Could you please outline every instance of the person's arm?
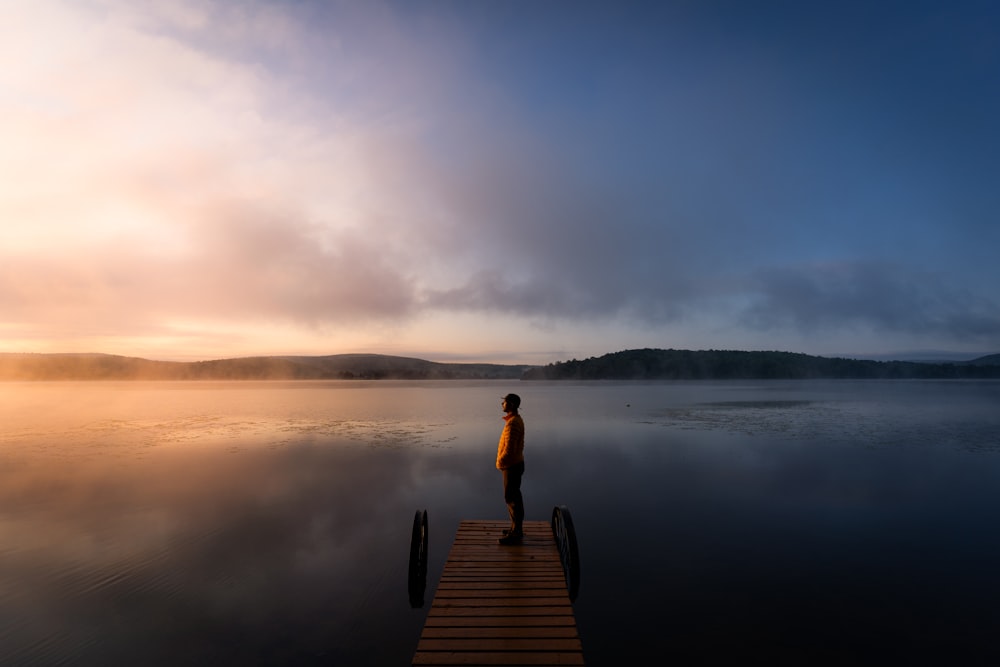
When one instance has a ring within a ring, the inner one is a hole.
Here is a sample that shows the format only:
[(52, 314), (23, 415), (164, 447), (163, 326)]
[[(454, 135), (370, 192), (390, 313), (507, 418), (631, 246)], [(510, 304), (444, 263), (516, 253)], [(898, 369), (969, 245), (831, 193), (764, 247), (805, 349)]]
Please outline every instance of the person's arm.
[(508, 421), (505, 425), (500, 437), (496, 462), (496, 468), (501, 470), (507, 467), (505, 461), (509, 449), (510, 431), (510, 424)]

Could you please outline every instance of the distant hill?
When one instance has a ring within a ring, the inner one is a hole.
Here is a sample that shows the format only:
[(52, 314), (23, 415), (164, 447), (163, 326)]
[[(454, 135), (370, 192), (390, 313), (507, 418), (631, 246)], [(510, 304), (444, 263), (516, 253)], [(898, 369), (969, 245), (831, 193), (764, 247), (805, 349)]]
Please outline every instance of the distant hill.
[(103, 354), (34, 354), (0, 353), (0, 381), (123, 380), (300, 380), (367, 379), (441, 380), (456, 379), (558, 380), (751, 379), (869, 378), (873, 379), (962, 378), (1000, 378), (1000, 354), (985, 356), (971, 361), (940, 363), (862, 360), (820, 357), (788, 352), (760, 352), (717, 350), (701, 351), (646, 349), (620, 351), (580, 361), (575, 359), (542, 366), (465, 363), (442, 363), (413, 358), (373, 354), (346, 354), (323, 356), (263, 356), (191, 362), (172, 362)]
[(974, 359), (969, 361), (961, 362), (965, 364), (988, 366), (993, 366), (1000, 365), (1000, 354), (993, 354)]
[(0, 353), (0, 380), (267, 380), (378, 379), (518, 379), (532, 366), (467, 363), (441, 363), (411, 358), (372, 354), (348, 354), (324, 356), (274, 356), (225, 359), (194, 362), (170, 362), (103, 354), (30, 354)]
[(528, 369), (522, 378), (526, 380), (547, 380), (746, 379), (818, 379), (822, 378), (895, 379), (1000, 378), (1000, 365), (990, 360), (1000, 356), (992, 355), (967, 363), (930, 363), (860, 360), (821, 357), (789, 352), (760, 352), (719, 350), (697, 351), (666, 349), (641, 349), (622, 351), (584, 360), (571, 360)]

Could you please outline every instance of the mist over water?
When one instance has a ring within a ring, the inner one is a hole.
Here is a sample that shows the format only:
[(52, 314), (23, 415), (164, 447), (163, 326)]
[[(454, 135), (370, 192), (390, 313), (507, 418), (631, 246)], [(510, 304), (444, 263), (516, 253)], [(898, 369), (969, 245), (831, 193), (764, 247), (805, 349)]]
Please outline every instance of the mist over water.
[[(995, 664), (1000, 657), (993, 635), (998, 623), (1000, 541), (993, 527), (1000, 512), (1000, 382), (869, 382), (644, 383), (354, 382), (3, 383), (0, 395), (0, 664), (297, 664), (408, 665), (459, 519), (504, 517), (500, 478), (493, 466), (501, 421), (499, 397), (511, 389), (521, 395), (527, 429), (525, 491), (528, 519), (547, 519), (554, 504), (570, 506), (579, 535), (583, 579), (575, 609), (588, 664), (614, 664), (655, 654), (684, 665), (750, 659), (778, 664)], [(425, 508), (430, 516), (430, 559), (425, 609), (410, 609), (406, 592), (406, 559), (413, 511)]]

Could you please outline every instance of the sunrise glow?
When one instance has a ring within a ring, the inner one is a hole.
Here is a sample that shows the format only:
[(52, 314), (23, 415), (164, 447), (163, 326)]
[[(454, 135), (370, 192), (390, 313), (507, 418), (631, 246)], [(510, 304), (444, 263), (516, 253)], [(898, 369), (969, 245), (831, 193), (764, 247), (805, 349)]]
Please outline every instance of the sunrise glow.
[(832, 4), (722, 11), (688, 4), (508, 3), (143, 2), (3, 2), (0, 81), (0, 352), (102, 352), (162, 359), (200, 359), (243, 355), (363, 352), (536, 364), (636, 347), (779, 349), (817, 354), (886, 354), (935, 349), (969, 357), (1000, 349), (1000, 277), (994, 255), (999, 244), (997, 174), (1000, 58), (993, 11), (955, 8), (935, 14)]

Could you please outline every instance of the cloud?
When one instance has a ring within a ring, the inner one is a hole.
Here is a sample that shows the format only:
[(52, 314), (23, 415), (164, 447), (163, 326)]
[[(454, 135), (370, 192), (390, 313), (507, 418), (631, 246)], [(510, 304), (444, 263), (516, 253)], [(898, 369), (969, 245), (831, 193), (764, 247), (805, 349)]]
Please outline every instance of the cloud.
[(757, 272), (753, 279), (754, 303), (743, 312), (742, 322), (759, 329), (779, 329), (790, 326), (806, 332), (863, 327), (883, 332), (943, 335), (956, 340), (994, 343), (1000, 339), (1000, 304), (962, 288), (949, 285), (941, 275), (930, 272), (914, 270), (901, 265), (872, 261), (854, 261), (764, 269)]
[[(849, 330), (861, 327), (996, 340), (996, 304), (975, 292), (995, 275), (980, 262), (979, 281), (946, 290), (913, 268), (944, 240), (963, 244), (971, 223), (950, 216), (947, 230), (934, 218), (959, 198), (919, 169), (873, 146), (885, 127), (862, 116), (869, 99), (851, 99), (849, 87), (818, 87), (811, 69), (787, 65), (787, 43), (761, 44), (737, 21), (737, 51), (688, 36), (682, 16), (670, 21), (671, 40), (616, 13), (616, 31), (606, 31), (607, 17), (565, 23), (554, 9), (528, 30), (511, 14), (497, 24), (485, 14), (443, 6), (413, 10), (389, 3), (39, 2), (3, 8), (12, 37), (0, 45), (0, 58), (20, 65), (0, 70), (0, 146), (0, 303), (8, 326), (40, 336), (177, 334), (178, 327), (255, 334), (263, 322), (313, 333), (364, 327), (444, 327), (428, 322), (478, 322), (477, 333), (511, 321), (553, 331), (614, 321), (643, 334), (711, 322), (719, 329)], [(899, 232), (889, 219), (913, 219), (901, 243)], [(580, 49), (581, 44), (604, 44), (607, 54)], [(941, 274), (959, 280), (956, 268), (941, 264)], [(911, 138), (901, 131), (890, 144)]]
[(107, 244), (81, 256), (65, 255), (26, 259), (8, 258), (0, 272), (0, 301), (8, 321), (30, 321), (58, 328), (84, 329), (100, 326), (105, 332), (145, 330), (159, 320), (216, 318), (241, 320), (290, 319), (304, 325), (405, 315), (414, 305), (413, 286), (393, 266), (374, 240), (351, 230), (332, 233), (293, 218), (273, 217), (257, 210), (230, 213), (192, 226), (194, 249), (184, 255), (156, 256), (156, 249), (133, 243)]
[[(53, 114), (21, 113), (4, 133), (20, 151), (16, 167), (4, 171), (10, 186), (0, 201), (16, 223), (7, 229), (0, 297), (9, 320), (77, 330), (143, 331), (169, 321), (212, 317), (248, 321), (275, 318), (309, 325), (412, 316), (419, 308), (580, 318), (617, 312), (625, 299), (643, 299), (651, 262), (631, 256), (644, 242), (608, 203), (585, 193), (564, 172), (566, 162), (501, 106), (491, 112), (459, 98), (462, 85), (441, 53), (413, 42), (389, 13), (373, 10), (374, 17), (348, 12), (346, 21), (386, 48), (378, 53), (348, 48), (358, 40), (339, 23), (330, 44), (317, 46), (317, 32), (291, 12), (274, 28), (260, 18), (270, 10), (252, 4), (237, 12), (223, 5), (152, 5), (149, 12), (107, 5), (103, 14), (48, 5), (51, 15), (23, 13), (24, 33), (56, 31), (65, 41), (65, 51), (19, 76), (15, 92), (19, 101), (54, 96)], [(302, 37), (325, 66), (305, 62), (290, 32)], [(439, 146), (437, 127), (472, 111)], [(219, 27), (219, 43), (205, 44), (205, 35)], [(260, 52), (247, 59), (248, 43), (260, 43)]]
[[(419, 179), (408, 178), (421, 162), (405, 114), (374, 119), (364, 114), (390, 102), (376, 85), (347, 101), (325, 90), (292, 91), (280, 74), (300, 54), (288, 31), (316, 37), (290, 15), (275, 25), (268, 5), (153, 4), (143, 10), (104, 3), (76, 8), (53, 2), (14, 10), (17, 37), (2, 47), (25, 66), (3, 70), (2, 90), (13, 111), (0, 129), (7, 159), (0, 166), (0, 207), (5, 223), (0, 235), (0, 298), (8, 322), (28, 322), (37, 329), (85, 332), (96, 329), (146, 333), (158, 323), (209, 316), (242, 320), (278, 319), (308, 324), (404, 316), (415, 304), (406, 245), (419, 234)], [(363, 53), (324, 67), (328, 80), (350, 81), (364, 60)], [(285, 60), (274, 63), (240, 57), (252, 45)], [(43, 54), (32, 41), (43, 36), (61, 45)], [(202, 45), (200, 39), (220, 28), (222, 44)], [(313, 55), (336, 53), (335, 42)], [(408, 59), (410, 72), (422, 66), (416, 57)], [(319, 108), (331, 112), (319, 123)]]
[[(409, 279), (395, 266), (391, 247), (356, 230), (331, 231), (295, 219), (262, 217), (255, 211), (245, 211), (208, 224), (208, 229), (198, 229), (201, 246), (192, 263), (191, 279), (174, 298), (181, 300), (187, 294), (198, 294), (201, 288), (207, 293), (202, 307), (237, 317), (271, 316), (292, 318), (300, 322), (347, 321), (370, 317), (397, 317), (407, 314), (414, 305), (413, 287)], [(185, 306), (181, 303), (175, 303), (177, 310)]]

